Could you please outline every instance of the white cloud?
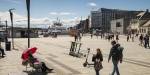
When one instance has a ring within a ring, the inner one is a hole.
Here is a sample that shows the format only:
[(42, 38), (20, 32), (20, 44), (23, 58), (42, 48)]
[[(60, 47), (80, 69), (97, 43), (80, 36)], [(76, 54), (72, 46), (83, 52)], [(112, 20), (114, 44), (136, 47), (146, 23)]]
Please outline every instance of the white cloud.
[[(76, 17), (68, 19), (63, 19), (62, 22), (64, 25), (72, 26), (78, 24), (80, 22), (81, 18), (81, 17)], [(86, 17), (82, 17), (82, 19), (82, 20), (86, 19)]]
[[(31, 18), (31, 27), (40, 27), (38, 26), (42, 27), (43, 24), (43, 28), (45, 25), (52, 25), (55, 20), (56, 22), (56, 19), (52, 19), (45, 17), (43, 18)], [(23, 27), (27, 27), (27, 17), (22, 15), (20, 15), (14, 12), (14, 26)], [(60, 19), (61, 23), (62, 22), (64, 26), (68, 26), (66, 27), (72, 26), (80, 22), (81, 18), (77, 17), (73, 17), (75, 18), (68, 18), (70, 19), (63, 18), (65, 19)], [(3, 24), (5, 20), (6, 21), (7, 19), (9, 27), (11, 25), (10, 22), (10, 17), (9, 12), (0, 12), (0, 17), (2, 22), (3, 20)], [(61, 15), (70, 15), (70, 13), (61, 13)], [(51, 14), (55, 14), (57, 13), (53, 13)]]
[[(14, 26), (17, 26), (22, 25), (23, 27), (23, 24), (25, 28), (27, 25), (27, 17), (25, 16), (20, 15), (16, 13), (13, 13), (14, 17), (13, 15), (14, 22)], [(50, 24), (50, 20), (49, 19), (45, 17), (46, 18), (38, 18), (34, 19), (36, 18), (31, 18), (31, 24), (33, 25), (37, 25), (37, 26), (41, 24), (41, 25), (46, 24)], [(10, 25), (10, 16), (9, 12), (0, 12), (0, 17), (2, 22), (6, 21), (7, 20), (8, 21), (8, 25)]]
[(97, 4), (93, 2), (89, 3), (88, 4), (88, 5), (93, 7), (97, 6)]
[(5, 1), (17, 4), (21, 3), (20, 2), (20, 0), (3, 0)]
[(56, 12), (51, 12), (48, 14), (53, 15), (58, 15), (58, 13)]
[(68, 12), (51, 12), (48, 14), (56, 16), (55, 15), (61, 16), (74, 15), (74, 13)]
[(60, 15), (73, 15), (75, 13), (65, 12), (60, 12), (59, 16)]

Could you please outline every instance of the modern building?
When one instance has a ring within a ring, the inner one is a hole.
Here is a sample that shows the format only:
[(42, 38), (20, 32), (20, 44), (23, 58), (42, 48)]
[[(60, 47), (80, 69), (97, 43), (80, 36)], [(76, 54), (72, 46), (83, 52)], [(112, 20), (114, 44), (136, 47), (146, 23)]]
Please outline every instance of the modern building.
[(105, 32), (111, 32), (111, 20), (121, 19), (122, 18), (131, 19), (136, 18), (136, 15), (140, 12), (142, 11), (132, 11), (124, 10), (114, 9), (100, 8), (99, 10), (95, 11), (91, 11), (91, 28), (98, 29), (99, 29)]
[(91, 28), (96, 29), (101, 29), (102, 27), (102, 13), (99, 11), (91, 11)]
[(129, 26), (130, 20), (128, 19), (122, 18), (120, 19), (112, 20), (111, 23), (111, 32), (113, 33), (126, 34), (128, 33), (127, 28)]
[(89, 22), (89, 18), (88, 18), (84, 20), (81, 20), (79, 24), (76, 25), (76, 29), (80, 31), (85, 33), (89, 32), (89, 25), (90, 27)]

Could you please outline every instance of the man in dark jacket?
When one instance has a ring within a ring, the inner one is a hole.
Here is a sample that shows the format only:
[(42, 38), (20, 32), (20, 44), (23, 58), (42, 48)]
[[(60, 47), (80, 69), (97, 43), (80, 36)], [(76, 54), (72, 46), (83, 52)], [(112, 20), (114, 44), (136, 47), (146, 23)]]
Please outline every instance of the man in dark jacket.
[(120, 75), (118, 66), (119, 60), (121, 64), (122, 63), (123, 53), (122, 55), (123, 47), (120, 47), (120, 44), (117, 44), (116, 41), (112, 41), (111, 44), (112, 44), (112, 48), (111, 48), (109, 56), (108, 61), (109, 62), (112, 56), (112, 60), (113, 66), (114, 66), (113, 71), (111, 75), (114, 75), (116, 71), (117, 75)]
[(138, 44), (142, 46), (143, 44), (143, 40), (144, 38), (142, 34), (141, 34), (139, 38), (140, 44)]
[(149, 36), (146, 34), (144, 38), (144, 46), (145, 48), (149, 47)]

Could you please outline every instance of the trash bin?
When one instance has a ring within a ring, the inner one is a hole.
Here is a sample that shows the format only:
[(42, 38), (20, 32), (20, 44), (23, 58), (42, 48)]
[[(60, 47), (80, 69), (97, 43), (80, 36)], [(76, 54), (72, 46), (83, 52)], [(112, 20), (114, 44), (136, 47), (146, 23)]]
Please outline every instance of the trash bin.
[(9, 41), (5, 43), (5, 47), (6, 51), (10, 51), (11, 49), (11, 41), (10, 43)]

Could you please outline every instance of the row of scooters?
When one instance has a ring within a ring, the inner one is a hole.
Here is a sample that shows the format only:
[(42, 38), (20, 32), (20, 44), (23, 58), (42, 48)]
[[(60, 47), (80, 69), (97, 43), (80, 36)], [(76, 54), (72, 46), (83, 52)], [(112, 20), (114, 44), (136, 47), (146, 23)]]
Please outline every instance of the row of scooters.
[[(91, 63), (92, 64), (88, 63), (88, 59), (90, 52), (90, 48), (89, 48), (86, 50), (81, 50), (82, 43), (80, 42), (73, 41), (72, 40), (70, 49), (69, 54), (71, 56), (80, 58), (85, 57), (86, 57), (86, 59), (84, 63), (83, 64), (84, 67), (90, 66), (91, 65), (95, 65)], [(86, 51), (84, 54), (83, 51)]]

